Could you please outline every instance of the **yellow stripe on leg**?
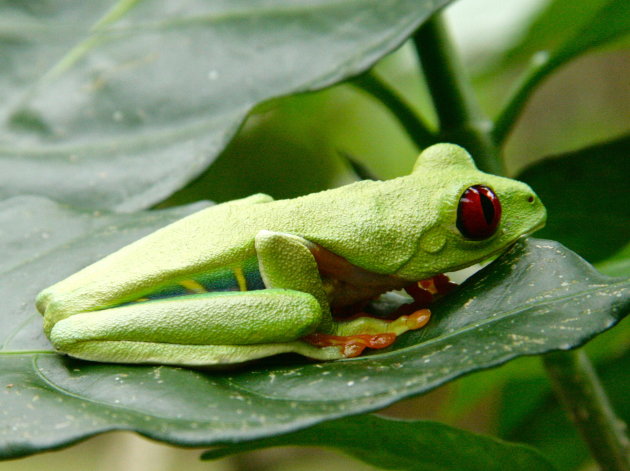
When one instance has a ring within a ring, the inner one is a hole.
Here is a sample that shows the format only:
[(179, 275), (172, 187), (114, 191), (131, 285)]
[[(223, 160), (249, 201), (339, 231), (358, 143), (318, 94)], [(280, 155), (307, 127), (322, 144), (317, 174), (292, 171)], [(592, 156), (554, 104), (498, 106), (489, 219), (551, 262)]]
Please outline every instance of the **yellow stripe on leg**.
[(183, 280), (179, 282), (179, 286), (180, 285), (186, 289), (194, 293), (206, 293), (207, 291), (204, 287), (204, 286), (197, 282), (198, 281), (190, 280)]
[(235, 267), (234, 269), (233, 267), (233, 272), (239, 287), (240, 292), (241, 291), (246, 291), (248, 290), (246, 280), (241, 267)]

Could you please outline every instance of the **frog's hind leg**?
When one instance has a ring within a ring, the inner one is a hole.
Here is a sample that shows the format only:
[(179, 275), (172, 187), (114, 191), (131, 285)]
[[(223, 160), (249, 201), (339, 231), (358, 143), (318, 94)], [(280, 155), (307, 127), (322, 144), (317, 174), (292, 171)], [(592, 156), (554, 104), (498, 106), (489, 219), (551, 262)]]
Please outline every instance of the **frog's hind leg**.
[[(392, 344), (398, 336), (405, 332), (423, 327), (430, 320), (430, 311), (424, 308), (392, 320), (380, 319), (364, 314), (347, 321), (333, 322), (326, 294), (320, 274), (321, 269), (329, 271), (335, 267), (326, 266), (326, 261), (332, 260), (345, 273), (350, 275), (350, 281), (356, 278), (387, 286), (401, 282), (390, 277), (370, 273), (349, 263), (311, 242), (295, 235), (261, 230), (256, 236), (255, 243), (262, 277), (268, 287), (293, 289), (309, 293), (319, 301), (322, 311), (322, 321), (316, 332), (303, 337), (304, 342), (314, 347), (322, 349), (337, 349), (340, 358), (359, 356), (365, 348), (381, 349)], [(323, 258), (324, 266), (319, 266), (314, 251)], [(403, 282), (398, 287), (404, 287)]]
[(167, 364), (191, 366), (238, 363), (279, 353), (292, 351), (320, 359), (340, 358), (337, 348), (318, 348), (297, 340), (314, 331), (321, 321), (322, 314), (317, 300), (309, 294), (285, 289), (267, 289), (250, 292), (209, 293), (129, 304), (108, 309), (73, 315), (56, 323), (51, 332), (50, 338), (56, 348), (76, 358), (106, 362)]
[(335, 333), (331, 334), (315, 332), (304, 337), (303, 340), (314, 346), (322, 348), (331, 347), (337, 347), (344, 357), (353, 357), (361, 355), (365, 348), (380, 349), (387, 347), (393, 344), (398, 336), (410, 330), (415, 330), (423, 327), (430, 321), (431, 313), (429, 309), (420, 309), (408, 315), (402, 315), (393, 320), (382, 319), (366, 315), (359, 315), (352, 319), (335, 323)]

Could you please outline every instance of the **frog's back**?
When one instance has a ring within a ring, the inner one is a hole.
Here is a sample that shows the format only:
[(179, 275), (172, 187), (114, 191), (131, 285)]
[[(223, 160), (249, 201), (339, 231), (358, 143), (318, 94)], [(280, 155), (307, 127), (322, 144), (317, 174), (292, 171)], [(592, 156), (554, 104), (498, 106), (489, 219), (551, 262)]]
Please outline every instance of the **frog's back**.
[[(73, 299), (79, 310), (91, 310), (118, 302), (129, 302), (142, 298), (163, 297), (202, 289), (206, 291), (256, 289), (261, 287), (254, 244), (256, 235), (261, 230), (291, 233), (320, 244), (360, 266), (378, 261), (377, 271), (391, 272), (410, 257), (415, 244), (403, 230), (399, 218), (392, 220), (391, 195), (383, 198), (383, 192), (398, 192), (395, 180), (384, 182), (360, 182), (336, 189), (304, 196), (296, 199), (275, 201), (265, 195), (257, 195), (207, 208), (161, 229), (123, 248), (52, 287), (51, 292), (64, 294), (63, 299)], [(387, 231), (397, 232), (393, 238)]]
[[(243, 199), (214, 206), (189, 216), (152, 234), (111, 256), (114, 265), (126, 264), (123, 272), (134, 271), (133, 260), (146, 259), (141, 271), (160, 274), (173, 280), (188, 275), (199, 275), (247, 264), (251, 267), (251, 260), (255, 255), (255, 236), (262, 230), (290, 233), (320, 244), (360, 265), (364, 256), (374, 258), (374, 252), (382, 245), (384, 254), (378, 257), (393, 268), (406, 260), (415, 245), (413, 240), (409, 240), (401, 227), (400, 211), (393, 211), (391, 201), (403, 198), (404, 185), (397, 185), (395, 179), (385, 182), (366, 181), (289, 200), (275, 200), (265, 195), (256, 195)], [(396, 231), (396, 237), (388, 236), (388, 231)], [(382, 271), (387, 271), (391, 268), (384, 265)], [(399, 190), (401, 194), (392, 196)]]
[(254, 218), (258, 226), (276, 226), (260, 228), (295, 234), (320, 245), (358, 266), (383, 274), (391, 274), (408, 261), (416, 250), (419, 236), (424, 228), (433, 224), (438, 214), (436, 190), (421, 184), (416, 176), (410, 175), (386, 181), (363, 181), (335, 189), (309, 195), (291, 200), (283, 200), (263, 205), (260, 212)]

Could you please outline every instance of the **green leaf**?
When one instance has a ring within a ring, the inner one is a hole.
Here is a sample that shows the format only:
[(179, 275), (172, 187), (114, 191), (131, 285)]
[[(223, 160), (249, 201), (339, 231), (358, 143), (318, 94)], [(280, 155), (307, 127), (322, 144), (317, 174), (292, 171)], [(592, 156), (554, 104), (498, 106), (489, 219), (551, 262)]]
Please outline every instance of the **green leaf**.
[(175, 193), (160, 205), (178, 205), (204, 199), (220, 202), (236, 199), (262, 192), (270, 195), (277, 199), (291, 198), (331, 188), (354, 181), (347, 165), (341, 160), (339, 153), (330, 143), (331, 133), (325, 128), (341, 124), (338, 109), (339, 86), (326, 92), (298, 95), (275, 100), (272, 110), (254, 115), (249, 119), (237, 136), (206, 171), (187, 186)]
[(563, 35), (564, 41), (559, 45), (551, 50), (540, 51), (532, 57), (531, 67), (515, 91), (497, 120), (493, 131), (496, 141), (500, 143), (505, 140), (528, 101), (531, 95), (540, 83), (558, 68), (577, 56), (625, 37), (630, 33), (630, 6), (626, 0), (609, 0), (593, 12), (588, 7), (582, 14), (587, 17), (580, 28), (574, 29), (568, 37)]
[(99, 212), (87, 213), (72, 211), (41, 197), (16, 197), (0, 203), (0, 276), (3, 282), (0, 288), (3, 304), (0, 320), (0, 355), (16, 351), (40, 350), (53, 351), (41, 331), (41, 317), (33, 307), (33, 299), (41, 289), (68, 276), (91, 263), (136, 240), (207, 205), (203, 203), (161, 211), (138, 213), (131, 215), (104, 214)]
[(449, 0), (329, 1), (277, 0), (263, 3), (247, 1), (178, 2), (176, 9), (162, 2), (119, 1), (89, 2), (75, 0), (64, 2), (2, 2), (0, 12), (0, 198), (23, 194), (39, 194), (79, 207), (133, 211), (158, 203), (201, 173), (225, 147), (250, 109), (259, 102), (278, 96), (323, 88), (365, 71), (398, 46), (430, 15), (447, 4)]
[(38, 198), (19, 198), (0, 203), (0, 247), (4, 256), (0, 258), (0, 299), (4, 300), (0, 316), (0, 420), (11, 427), (0, 428), (0, 458), (16, 457), (69, 444), (86, 437), (113, 429), (134, 430), (155, 439), (181, 445), (200, 446), (249, 440), (305, 428), (323, 421), (379, 409), (403, 398), (425, 392), (466, 373), (495, 366), (521, 355), (534, 355), (553, 350), (577, 347), (622, 319), (630, 309), (630, 281), (603, 276), (572, 252), (551, 241), (524, 239), (433, 307), (434, 316), (428, 327), (402, 336), (391, 349), (358, 358), (318, 364), (293, 356), (271, 358), (234, 371), (200, 371), (173, 367), (103, 364), (74, 360), (54, 353), (41, 330), (41, 318), (33, 306), (36, 292), (136, 238), (194, 209), (189, 207), (168, 211), (118, 215), (78, 213)]
[(324, 423), (302, 431), (241, 444), (224, 446), (204, 453), (201, 459), (214, 459), (241, 452), (268, 447), (292, 445), (333, 447), (379, 468), (390, 470), (404, 470), (459, 471), (464, 469), (468, 471), (521, 470), (554, 471), (554, 467), (534, 449), (461, 430), (437, 422), (423, 421), (407, 421), (388, 419), (372, 415), (363, 415)]
[[(449, 385), (448, 394), (448, 401), (441, 405), (437, 419), (452, 423), (457, 423), (469, 416), (470, 412), (482, 407), (490, 401), (494, 404), (502, 390), (503, 402), (510, 401), (502, 407), (499, 416), (501, 430), (508, 430), (527, 417), (538, 406), (542, 397), (551, 393), (549, 381), (541, 361), (535, 357), (521, 357), (500, 368), (484, 371), (477, 374), (460, 378)], [(630, 324), (626, 320), (615, 328), (600, 335), (587, 344), (584, 348), (589, 358), (598, 368), (606, 369), (610, 363), (628, 350), (630, 343)], [(520, 441), (518, 437), (508, 436), (509, 439)]]
[(517, 178), (530, 184), (538, 194), (548, 210), (548, 219), (546, 227), (539, 232), (540, 236), (560, 241), (592, 262), (604, 260), (619, 250), (627, 244), (630, 231), (630, 205), (625, 203), (628, 197), (628, 178), (630, 167), (628, 163), (628, 149), (630, 145), (630, 134), (616, 140), (577, 151), (557, 156), (553, 156), (537, 162), (523, 171)]

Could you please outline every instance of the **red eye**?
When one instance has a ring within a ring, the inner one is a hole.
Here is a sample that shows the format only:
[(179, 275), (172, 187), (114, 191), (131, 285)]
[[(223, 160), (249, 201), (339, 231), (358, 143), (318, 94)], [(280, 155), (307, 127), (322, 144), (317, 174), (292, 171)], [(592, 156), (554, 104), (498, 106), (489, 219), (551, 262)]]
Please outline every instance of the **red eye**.
[(475, 185), (467, 189), (460, 198), (458, 206), (456, 226), (463, 236), (472, 240), (483, 240), (488, 238), (496, 232), (501, 216), (501, 205), (498, 198), (490, 188), (480, 185)]

